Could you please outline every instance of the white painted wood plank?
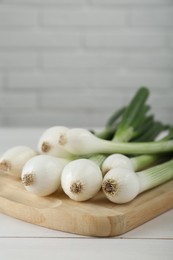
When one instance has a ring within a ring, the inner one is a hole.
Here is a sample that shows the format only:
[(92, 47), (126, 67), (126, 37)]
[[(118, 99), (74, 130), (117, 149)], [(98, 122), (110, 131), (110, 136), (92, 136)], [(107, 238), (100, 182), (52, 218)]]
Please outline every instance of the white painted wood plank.
[(171, 211), (166, 212), (159, 216), (136, 228), (129, 232), (123, 235), (123, 238), (154, 238), (173, 239), (173, 210), (169, 210)]
[(66, 239), (54, 238), (50, 239), (33, 238), (11, 239), (0, 239), (0, 255), (1, 259), (6, 260), (11, 260), (9, 259), (18, 260), (24, 259), (27, 260), (36, 260), (40, 259), (45, 260), (52, 258), (53, 259), (69, 259), (73, 260), (80, 259), (86, 260), (87, 259), (96, 259), (98, 256), (100, 260), (111, 259), (125, 259), (132, 260), (136, 259), (145, 260), (161, 260), (165, 259), (168, 260), (172, 260), (173, 254), (173, 240), (151, 240), (153, 239), (146, 240), (140, 239), (142, 240), (130, 239), (126, 240), (122, 239), (78, 239)]

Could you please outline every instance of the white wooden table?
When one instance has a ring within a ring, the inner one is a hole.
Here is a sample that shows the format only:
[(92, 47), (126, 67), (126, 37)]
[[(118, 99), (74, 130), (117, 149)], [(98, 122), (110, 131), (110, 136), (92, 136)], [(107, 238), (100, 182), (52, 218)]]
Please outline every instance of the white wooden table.
[[(0, 259), (5, 260), (18, 260), (23, 259), (27, 260), (43, 259), (71, 259), (69, 260), (78, 259), (94, 259), (98, 256), (100, 260), (104, 259), (115, 259), (122, 260), (126, 259), (131, 260), (173, 260), (173, 209), (125, 234), (117, 237), (109, 238), (97, 238), (80, 236), (48, 229), (27, 223), (10, 217), (0, 213)], [(0, 153), (15, 145), (28, 145), (31, 147), (35, 148), (39, 137), (45, 128), (0, 128)]]

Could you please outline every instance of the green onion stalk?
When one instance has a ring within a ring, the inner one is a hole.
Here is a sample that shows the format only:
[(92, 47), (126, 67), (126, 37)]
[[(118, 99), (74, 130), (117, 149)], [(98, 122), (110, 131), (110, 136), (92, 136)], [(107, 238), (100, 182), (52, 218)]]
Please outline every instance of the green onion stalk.
[[(137, 92), (127, 107), (120, 110), (111, 117), (108, 121), (107, 125), (110, 126), (114, 121), (117, 116), (121, 115), (120, 121), (116, 128), (116, 130), (112, 139), (112, 142), (117, 143), (126, 142), (130, 142), (132, 139), (132, 142), (153, 140), (160, 132), (164, 130), (165, 126), (159, 122), (155, 122), (153, 115), (146, 115), (150, 108), (147, 104), (146, 106), (146, 101), (149, 95), (149, 91), (146, 87), (141, 87)], [(158, 160), (158, 156), (150, 156), (146, 155), (145, 157), (140, 156), (139, 158), (133, 159), (133, 165), (137, 167), (134, 169), (140, 169), (142, 164), (144, 167), (149, 166)], [(103, 153), (101, 154), (94, 154), (89, 158), (94, 161), (101, 167), (103, 163), (108, 156), (108, 155)], [(114, 163), (118, 161), (117, 158)], [(115, 154), (114, 152), (114, 156), (116, 156)], [(139, 161), (140, 159), (140, 163), (138, 163)], [(122, 113), (123, 110), (123, 115)], [(119, 156), (121, 155), (116, 155)]]

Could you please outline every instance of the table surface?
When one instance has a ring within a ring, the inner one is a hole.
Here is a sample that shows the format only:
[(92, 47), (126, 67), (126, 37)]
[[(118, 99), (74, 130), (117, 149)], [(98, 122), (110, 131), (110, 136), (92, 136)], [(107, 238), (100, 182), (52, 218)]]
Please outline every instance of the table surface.
[[(129, 232), (123, 235), (110, 238), (100, 238), (81, 236), (53, 230), (37, 226), (5, 215), (0, 213), (0, 259), (4, 260), (39, 259), (45, 260), (51, 257), (62, 259), (86, 259), (95, 259), (98, 255), (100, 260), (112, 257), (115, 259), (142, 260), (150, 260), (173, 259), (173, 209), (165, 213)], [(35, 149), (36, 149), (38, 140), (40, 136), (46, 128), (0, 128), (0, 155), (9, 148), (16, 145), (27, 145)]]

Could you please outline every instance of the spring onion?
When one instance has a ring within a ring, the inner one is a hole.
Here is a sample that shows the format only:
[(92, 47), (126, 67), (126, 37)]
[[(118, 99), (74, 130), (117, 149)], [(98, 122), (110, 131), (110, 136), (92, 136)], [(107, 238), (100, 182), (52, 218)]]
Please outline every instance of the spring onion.
[(64, 167), (69, 161), (65, 159), (59, 158), (49, 155), (38, 155), (34, 157), (27, 161), (23, 168), (21, 176), (22, 182), (24, 186), (28, 191), (33, 193), (39, 196), (46, 196), (53, 193), (54, 192), (60, 187), (61, 178), (61, 174)]
[(62, 172), (61, 179), (61, 185), (64, 192), (72, 199), (78, 201), (85, 201), (93, 197), (101, 189), (102, 181), (102, 174), (100, 169), (97, 164), (87, 159), (80, 159), (69, 162), (66, 166), (65, 166)]
[(64, 149), (63, 144), (67, 141), (64, 139), (68, 130), (68, 128), (63, 126), (54, 126), (45, 130), (43, 134), (41, 136), (38, 143), (38, 152), (41, 154), (53, 155), (53, 156), (65, 158), (71, 158), (72, 156), (72, 154), (66, 150)]
[[(140, 135), (141, 129), (139, 131), (139, 126), (147, 120), (149, 119), (146, 115), (147, 111), (149, 110), (149, 106), (145, 104), (149, 94), (149, 90), (145, 87), (141, 87), (137, 92), (127, 107), (124, 107), (114, 113), (107, 122), (104, 130), (100, 133), (92, 134), (99, 139), (108, 139), (114, 132), (113, 141), (129, 141), (133, 137)], [(67, 150), (65, 146), (69, 130), (67, 127), (61, 126), (56, 126), (48, 129), (43, 133), (39, 141), (38, 145), (38, 149), (39, 153), (43, 154), (50, 154), (59, 157), (74, 158), (73, 152)], [(152, 121), (151, 116), (149, 121)], [(90, 133), (92, 131), (87, 131)]]
[(134, 165), (131, 159), (128, 157), (122, 154), (118, 154), (118, 153), (116, 154), (111, 154), (110, 156), (106, 157), (106, 158), (102, 164), (101, 170), (102, 170), (103, 175), (104, 175), (109, 171), (114, 168), (119, 167), (125, 168), (133, 170), (134, 169)]
[(130, 158), (122, 154), (112, 154), (105, 159), (102, 164), (102, 172), (104, 176), (108, 171), (112, 169), (112, 168), (121, 167), (127, 168), (135, 171), (139, 171), (146, 168), (150, 167), (157, 164), (158, 163), (168, 160), (170, 157), (169, 153), (164, 156), (158, 155), (142, 155)]
[(60, 145), (62, 146), (69, 152), (76, 155), (83, 155), (101, 153), (110, 154), (114, 153), (131, 154), (151, 154), (171, 152), (173, 151), (173, 140), (163, 141), (159, 141), (132, 143), (119, 143), (101, 139), (95, 136), (87, 130), (86, 129), (78, 128), (72, 128), (74, 129), (69, 129), (69, 130), (64, 137), (66, 141), (62, 144)]
[(102, 189), (107, 198), (111, 201), (115, 203), (124, 203), (128, 202), (132, 200), (139, 194), (147, 190), (151, 189), (172, 179), (173, 179), (173, 159), (156, 166), (154, 166), (145, 170), (141, 171), (135, 173), (133, 170), (121, 167), (118, 167), (110, 170), (104, 177), (102, 184)]
[[(148, 88), (141, 87), (137, 92), (132, 99), (126, 108), (124, 108), (112, 140), (114, 142), (128, 142), (139, 141), (136, 139), (142, 138), (143, 141), (150, 141), (157, 137), (158, 134), (165, 129), (165, 126), (159, 122), (154, 122), (154, 115), (147, 116), (147, 112), (151, 109), (145, 103), (149, 94)], [(99, 155), (94, 155), (89, 158), (96, 162), (100, 167), (104, 160), (106, 159), (102, 168), (103, 175), (109, 170), (113, 167), (122, 165), (127, 167), (132, 167), (132, 161), (124, 155), (121, 154), (111, 155), (108, 159), (106, 155), (101, 154)], [(135, 158), (136, 165), (140, 159), (140, 166), (143, 160), (143, 166), (151, 166), (151, 163), (157, 159), (154, 155), (150, 156), (144, 155), (141, 157)], [(108, 123), (112, 123), (113, 119), (109, 119)], [(134, 157), (133, 160), (134, 162)]]
[[(131, 101), (122, 114), (122, 118), (116, 129), (115, 134), (112, 140), (104, 140), (96, 136), (89, 131), (85, 129), (79, 128), (68, 129), (61, 137), (59, 141), (59, 146), (66, 150), (72, 154), (81, 156), (89, 154), (96, 154), (100, 153), (105, 154), (119, 153), (126, 154), (145, 154), (167, 152), (173, 151), (173, 141), (161, 142), (147, 142), (152, 139), (165, 127), (159, 122), (155, 122), (152, 115), (147, 116), (147, 112), (151, 109), (146, 103), (149, 93), (148, 89), (142, 86), (137, 92)], [(121, 143), (126, 142), (132, 139), (139, 138), (141, 135), (144, 136), (142, 142), (128, 143)], [(61, 139), (65, 140), (62, 144)], [(159, 124), (159, 130), (155, 131), (157, 129)], [(145, 128), (146, 124), (149, 129)], [(149, 131), (151, 127), (152, 131)]]
[(18, 178), (22, 177), (21, 176), (22, 169), (25, 163), (31, 158), (35, 156), (36, 156), (37, 153), (31, 148), (27, 146), (15, 146), (13, 147), (8, 149), (2, 156), (0, 160), (0, 170), (12, 176), (14, 176)]

